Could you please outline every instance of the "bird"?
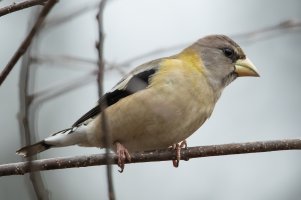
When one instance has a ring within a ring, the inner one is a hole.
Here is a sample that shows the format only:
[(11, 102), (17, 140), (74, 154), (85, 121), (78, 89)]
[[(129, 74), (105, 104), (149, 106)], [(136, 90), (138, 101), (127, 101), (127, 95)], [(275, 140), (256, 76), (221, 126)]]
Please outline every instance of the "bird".
[[(126, 160), (131, 161), (131, 152), (157, 150), (172, 147), (177, 150), (177, 158), (173, 164), (177, 168), (180, 155), (179, 151), (182, 147), (187, 146), (186, 139), (200, 128), (211, 115), (217, 102), (226, 86), (227, 86), (238, 77), (250, 76), (259, 77), (258, 70), (246, 55), (240, 46), (229, 37), (224, 35), (209, 35), (200, 39), (180, 52), (174, 55), (153, 60), (139, 66), (123, 77), (110, 91), (106, 93), (98, 100), (97, 105), (81, 117), (70, 127), (55, 133), (36, 143), (19, 149), (16, 153), (25, 157), (31, 156), (51, 148), (75, 145), (86, 147), (93, 147), (106, 148), (102, 119), (105, 112), (107, 132), (111, 139), (109, 146), (118, 156), (118, 165), (123, 171)], [(100, 104), (104, 108), (101, 113)]]

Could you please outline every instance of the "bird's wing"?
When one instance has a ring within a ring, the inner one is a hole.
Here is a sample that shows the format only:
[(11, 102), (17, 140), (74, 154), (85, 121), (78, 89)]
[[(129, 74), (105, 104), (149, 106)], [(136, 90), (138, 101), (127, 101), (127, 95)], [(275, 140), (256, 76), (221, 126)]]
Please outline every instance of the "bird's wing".
[(161, 59), (157, 59), (144, 64), (139, 66), (132, 71), (127, 75), (121, 79), (121, 81), (116, 84), (111, 91), (103, 95), (98, 101), (96, 106), (90, 110), (76, 121), (71, 127), (76, 127), (83, 123), (87, 123), (96, 116), (100, 113), (100, 104), (104, 104), (107, 108), (108, 107), (114, 104), (119, 101), (119, 100), (148, 87), (150, 79), (154, 73), (158, 70), (160, 62), (163, 60)]

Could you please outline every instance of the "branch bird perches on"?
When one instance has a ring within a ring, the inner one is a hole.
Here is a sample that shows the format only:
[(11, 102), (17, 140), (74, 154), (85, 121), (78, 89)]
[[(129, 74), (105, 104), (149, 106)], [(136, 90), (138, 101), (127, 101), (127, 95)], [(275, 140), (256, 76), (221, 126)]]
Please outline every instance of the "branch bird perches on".
[[(236, 143), (216, 145), (203, 146), (191, 147), (181, 150), (181, 160), (188, 160), (192, 158), (205, 157), (239, 154), (253, 153), (288, 150), (301, 150), (301, 139), (287, 139), (285, 140), (280, 140), (262, 141), (242, 143)], [(107, 163), (105, 154), (92, 154), (92, 155), (68, 157), (54, 158), (31, 161), (31, 167), (29, 167), (28, 162), (23, 162), (6, 164), (0, 165), (0, 176), (21, 175), (25, 174), (31, 171), (39, 171), (60, 169), (84, 167), (100, 165), (106, 165)], [(131, 163), (154, 162), (172, 160), (176, 158), (176, 151), (169, 149), (154, 151), (146, 152), (137, 152), (131, 154)], [(110, 155), (112, 159), (112, 164), (117, 164), (118, 159), (116, 155), (111, 153)]]

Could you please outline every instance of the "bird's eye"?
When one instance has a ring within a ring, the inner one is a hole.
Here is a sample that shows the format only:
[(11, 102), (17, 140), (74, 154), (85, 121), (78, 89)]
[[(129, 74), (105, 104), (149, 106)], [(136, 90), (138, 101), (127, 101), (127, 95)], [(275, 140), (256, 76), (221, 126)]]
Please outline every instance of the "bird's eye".
[(234, 55), (234, 50), (229, 48), (226, 48), (222, 49), (225, 56), (229, 58), (232, 58)]

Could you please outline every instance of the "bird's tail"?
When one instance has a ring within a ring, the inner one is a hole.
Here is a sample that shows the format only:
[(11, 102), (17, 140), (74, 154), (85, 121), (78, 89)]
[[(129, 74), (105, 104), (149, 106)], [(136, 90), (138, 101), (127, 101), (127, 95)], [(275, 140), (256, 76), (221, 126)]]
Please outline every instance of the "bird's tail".
[(21, 156), (26, 157), (31, 156), (46, 150), (51, 148), (52, 146), (53, 145), (46, 144), (44, 140), (42, 141), (41, 141), (37, 143), (30, 145), (24, 147), (18, 150), (17, 151), (16, 153)]
[(58, 132), (52, 135), (37, 143), (23, 147), (16, 152), (17, 154), (22, 156), (25, 157), (31, 156), (44, 151), (51, 148), (68, 146), (77, 144), (80, 145), (81, 143), (85, 143), (86, 139), (85, 131), (85, 127), (73, 127)]

